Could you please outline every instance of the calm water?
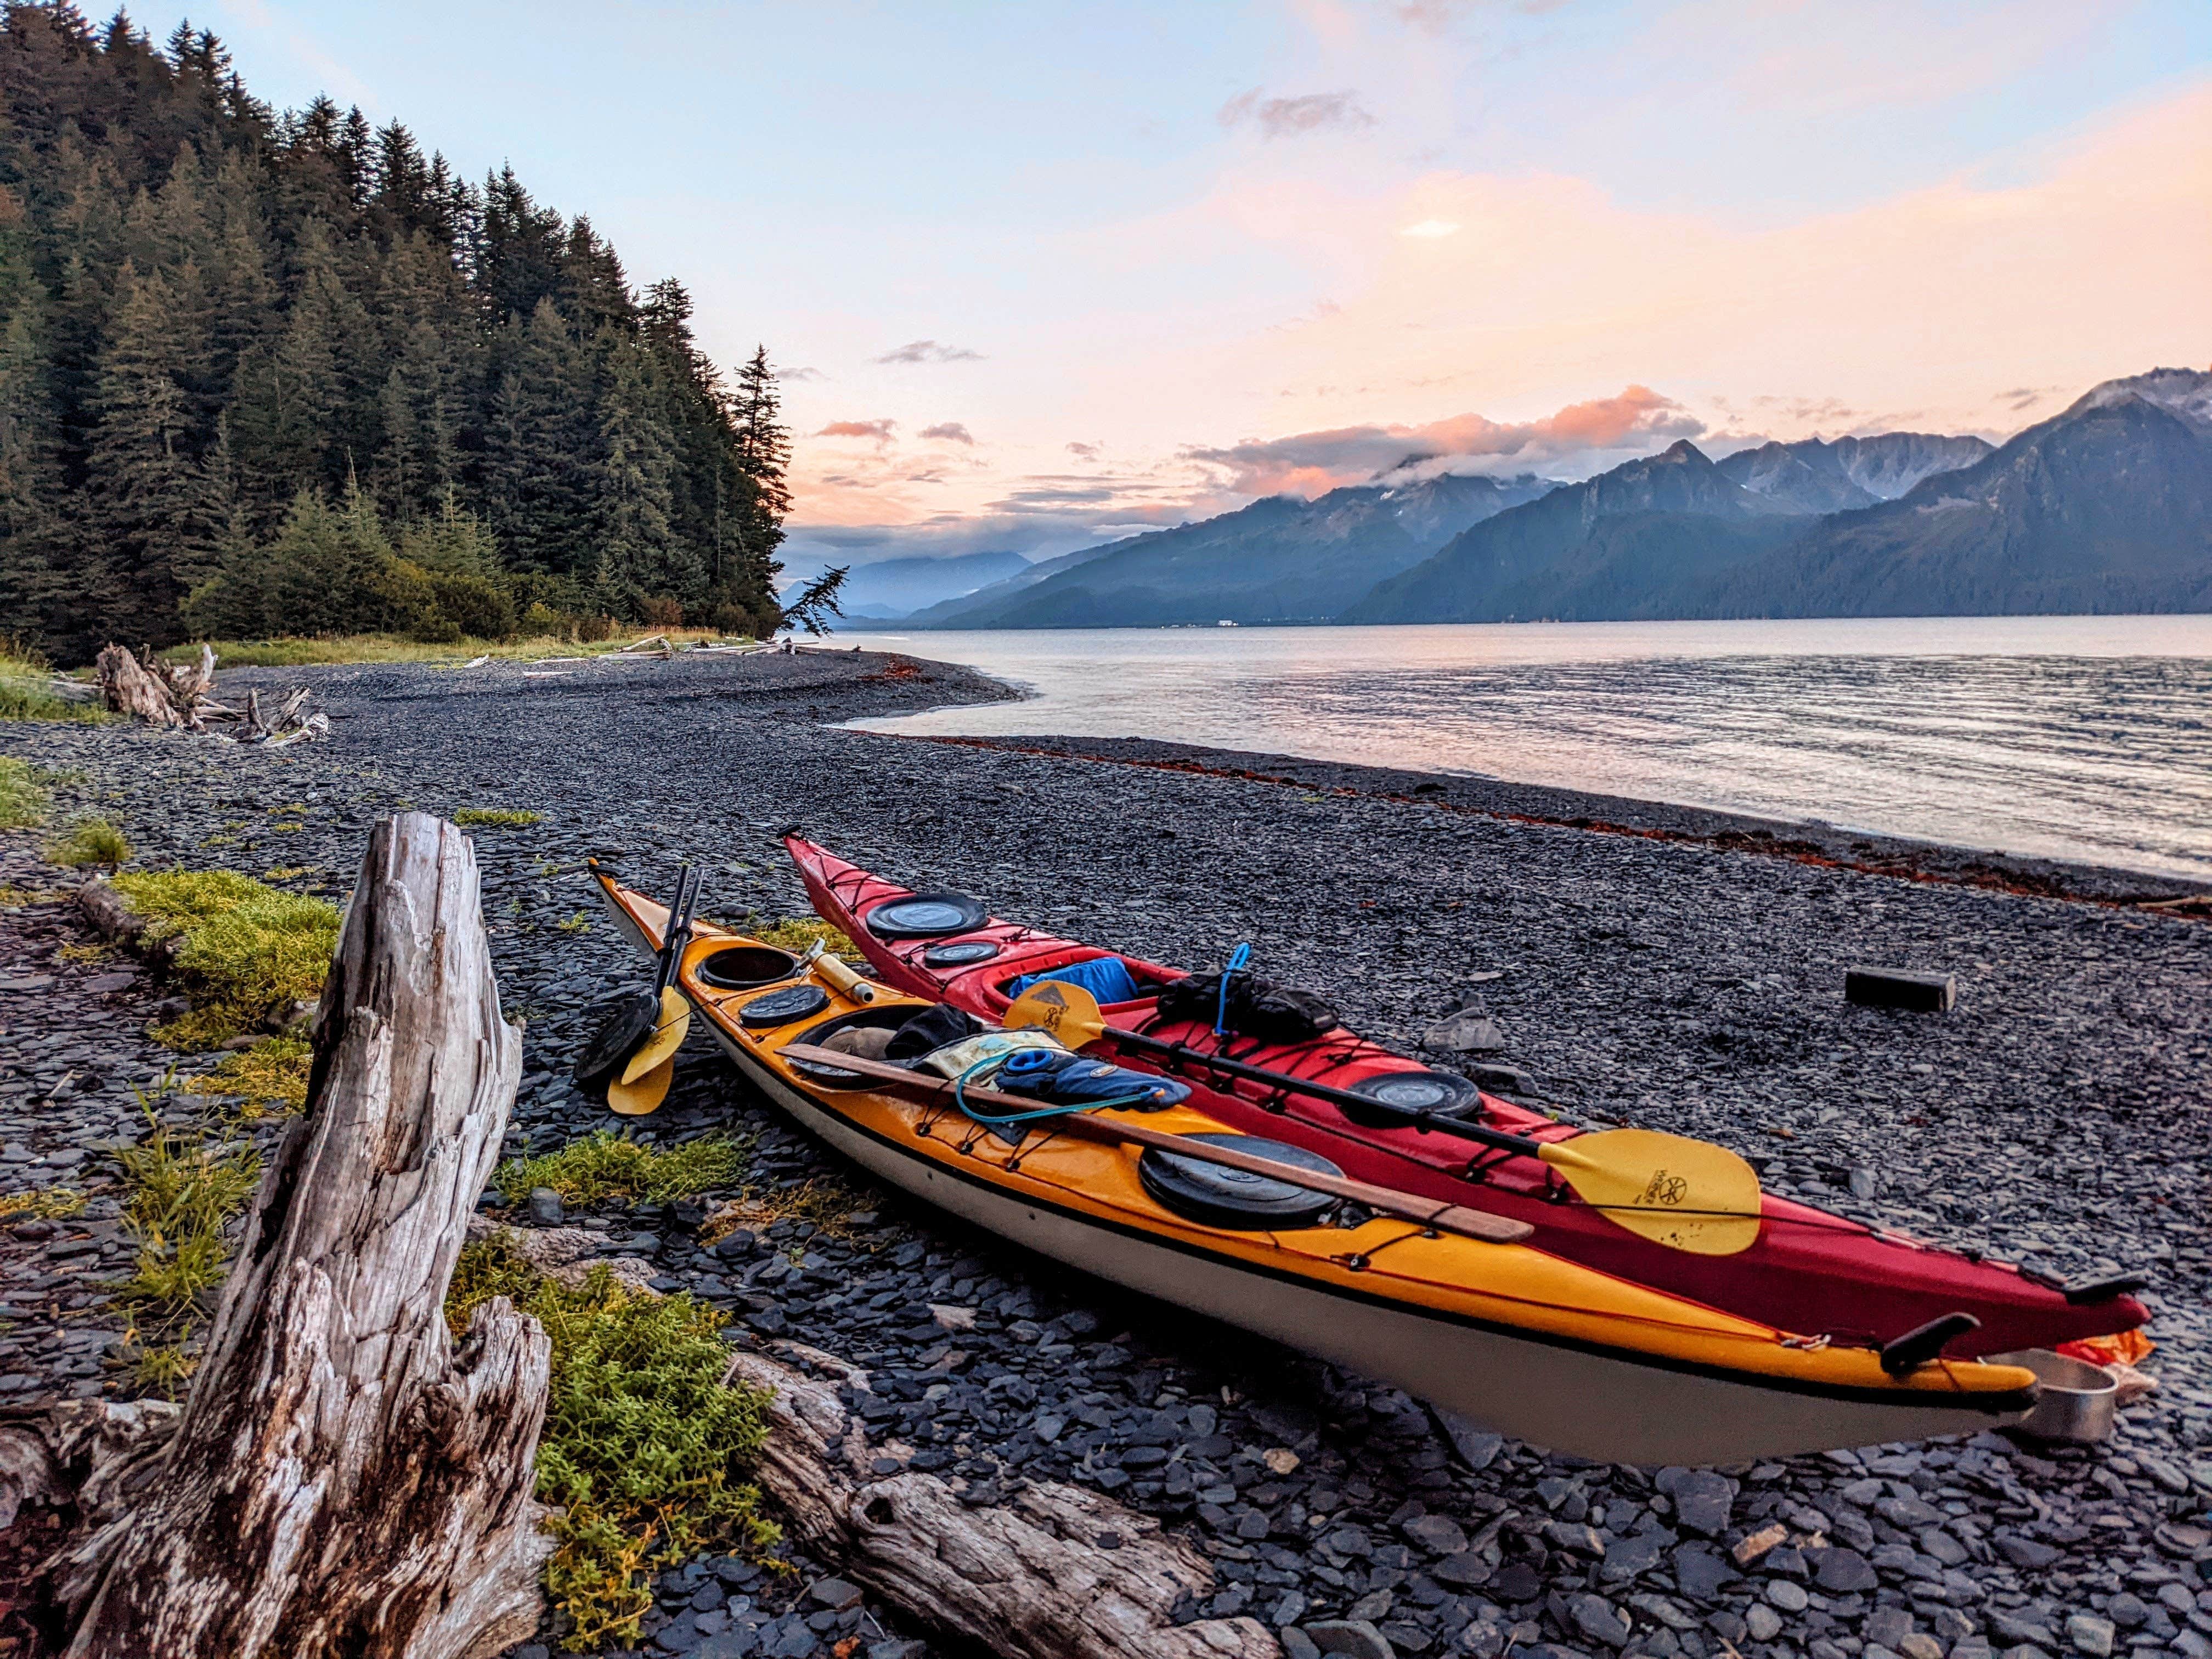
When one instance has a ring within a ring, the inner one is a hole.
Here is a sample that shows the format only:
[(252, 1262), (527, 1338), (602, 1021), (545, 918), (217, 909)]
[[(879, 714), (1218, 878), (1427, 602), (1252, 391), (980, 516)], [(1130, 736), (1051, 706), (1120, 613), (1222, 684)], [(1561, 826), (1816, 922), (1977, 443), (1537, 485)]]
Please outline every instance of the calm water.
[(1023, 702), (859, 723), (871, 729), (911, 732), (1142, 737), (1499, 778), (1834, 823), (1956, 843), (2212, 879), (2212, 616), (939, 633), (840, 633), (838, 641), (969, 664), (1030, 693)]

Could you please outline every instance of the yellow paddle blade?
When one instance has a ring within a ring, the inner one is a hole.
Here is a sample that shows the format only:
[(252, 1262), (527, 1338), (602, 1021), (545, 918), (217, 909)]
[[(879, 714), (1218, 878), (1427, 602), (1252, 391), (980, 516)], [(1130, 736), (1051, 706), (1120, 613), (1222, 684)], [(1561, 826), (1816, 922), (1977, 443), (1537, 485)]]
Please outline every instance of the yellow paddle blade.
[(608, 1089), (609, 1109), (618, 1115), (637, 1116), (651, 1114), (663, 1103), (672, 1081), (674, 1060), (671, 1056), (633, 1082), (614, 1082)]
[(1001, 1023), (1007, 1029), (1041, 1028), (1071, 1050), (1079, 1050), (1100, 1037), (1108, 1028), (1095, 997), (1082, 987), (1049, 980), (1030, 989), (1011, 1005)]
[(1667, 1247), (1692, 1254), (1729, 1256), (1749, 1248), (1759, 1237), (1762, 1194), (1756, 1173), (1740, 1155), (1718, 1146), (1651, 1130), (1626, 1128), (1585, 1134), (1561, 1143), (1547, 1143), (1539, 1153), (1580, 1197), (1626, 1230)]
[(660, 1008), (653, 1030), (627, 1061), (618, 1080), (624, 1085), (633, 1084), (671, 1058), (681, 1045), (688, 1034), (690, 1008), (687, 1000), (672, 986), (662, 990)]

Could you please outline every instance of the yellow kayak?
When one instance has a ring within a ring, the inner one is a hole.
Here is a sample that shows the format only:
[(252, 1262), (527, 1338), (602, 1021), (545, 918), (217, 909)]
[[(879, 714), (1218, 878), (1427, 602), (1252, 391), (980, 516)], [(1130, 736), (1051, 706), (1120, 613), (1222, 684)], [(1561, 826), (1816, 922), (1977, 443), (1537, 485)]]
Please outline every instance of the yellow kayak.
[[(880, 1179), (1040, 1254), (1339, 1364), (1522, 1440), (1607, 1462), (1695, 1465), (1960, 1433), (2021, 1420), (2034, 1404), (2034, 1374), (2014, 1364), (1935, 1359), (1899, 1376), (1885, 1372), (1875, 1351), (1826, 1345), (1583, 1267), (1522, 1243), (1484, 1243), (1378, 1215), (1353, 1224), (1213, 1225), (1164, 1200), (1139, 1148), (1054, 1133), (1049, 1119), (1002, 1132), (984, 1128), (945, 1102), (904, 1098), (856, 1074), (786, 1055), (855, 1025), (896, 1028), (931, 1004), (701, 922), (672, 980), (745, 1076), (814, 1134)], [(659, 951), (667, 908), (599, 874), (604, 899), (627, 936), (648, 955)], [(1222, 1136), (1221, 1123), (1180, 1105), (1164, 1110), (1091, 1113), (1179, 1135)]]

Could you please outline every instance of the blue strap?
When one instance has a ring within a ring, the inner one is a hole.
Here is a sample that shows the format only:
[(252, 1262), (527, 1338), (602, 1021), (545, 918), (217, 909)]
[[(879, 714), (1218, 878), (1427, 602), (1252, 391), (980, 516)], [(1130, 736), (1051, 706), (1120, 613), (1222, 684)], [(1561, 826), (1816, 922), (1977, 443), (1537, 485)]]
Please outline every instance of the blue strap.
[(1225, 1035), (1225, 1006), (1231, 976), (1246, 967), (1251, 957), (1251, 947), (1249, 942), (1238, 944), (1232, 953), (1220, 979), (1216, 1021), (1213, 1030), (1217, 1036)]

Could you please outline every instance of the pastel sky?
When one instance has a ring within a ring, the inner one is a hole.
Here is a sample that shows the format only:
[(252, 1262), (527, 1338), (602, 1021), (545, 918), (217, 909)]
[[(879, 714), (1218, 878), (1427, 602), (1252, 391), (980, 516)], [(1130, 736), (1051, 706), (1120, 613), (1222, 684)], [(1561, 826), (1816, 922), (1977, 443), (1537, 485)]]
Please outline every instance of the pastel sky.
[[(471, 174), (509, 161), (543, 201), (592, 216), (641, 281), (674, 274), (694, 291), (703, 343), (726, 365), (763, 341), (782, 370), (796, 447), (793, 563), (1007, 547), (1037, 556), (1291, 489), (1310, 493), (1424, 455), (1431, 466), (1578, 477), (1687, 434), (1717, 453), (1753, 439), (1895, 428), (2010, 434), (2107, 377), (2212, 360), (2212, 5), (2183, 0), (1101, 0), (1087, 3), (475, 4), (462, 0), (220, 0), (190, 15), (228, 40), (256, 92), (293, 106), (324, 90), (381, 121), (397, 117)], [(161, 35), (176, 10), (135, 14)]]

